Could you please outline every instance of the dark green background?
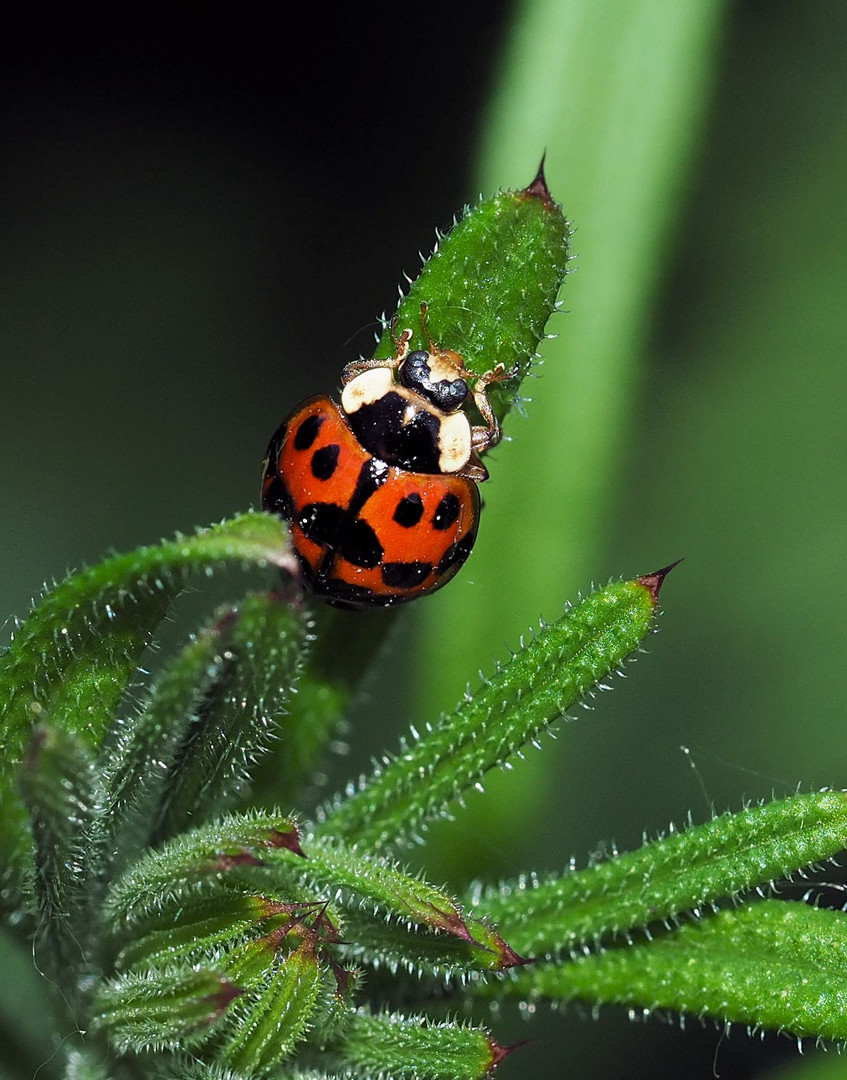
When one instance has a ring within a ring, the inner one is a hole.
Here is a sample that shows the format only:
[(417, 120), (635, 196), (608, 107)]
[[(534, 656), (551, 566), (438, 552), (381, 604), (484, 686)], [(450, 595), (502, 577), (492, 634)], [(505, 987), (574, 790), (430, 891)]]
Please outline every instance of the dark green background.
[[(402, 272), (414, 273), (434, 234), (475, 191), (472, 168), (482, 116), (508, 34), (508, 7), (416, 4), (352, 7), (280, 35), (264, 25), (142, 26), (127, 40), (69, 21), (7, 44), (0, 85), (0, 464), (0, 610), (22, 614), (43, 581), (100, 556), (255, 506), (260, 463), (268, 436), (298, 398), (335, 387), (341, 366), (371, 346), (377, 313), (391, 309)], [(745, 2), (729, 5), (712, 102), (653, 319), (647, 366), (631, 406), (628, 461), (620, 474), (605, 546), (583, 560), (596, 580), (643, 571), (683, 554), (687, 560), (667, 583), (662, 631), (617, 691), (560, 733), (541, 784), (555, 805), (540, 811), (514, 775), (504, 813), (526, 820), (525, 836), (504, 850), (462, 828), (441, 829), (434, 880), (490, 864), (494, 874), (531, 866), (554, 868), (613, 839), (624, 849), (675, 821), (802, 787), (847, 786), (845, 379), (847, 248), (847, 9), (840, 3)], [(762, 1074), (769, 1060), (792, 1052), (787, 1040), (748, 1041), (739, 1031), (726, 1041), (712, 1028), (630, 1024), (621, 1012), (604, 1010), (600, 1023), (544, 1013), (534, 1028), (504, 1018), (494, 1025), (498, 1038), (536, 1040), (501, 1068), (501, 1076), (712, 1076), (713, 1058), (722, 1077)], [(352, 738), (363, 757), (403, 725), (409, 653), (398, 648), (386, 670), (397, 685), (364, 713), (370, 731)], [(496, 640), (515, 644), (518, 633), (505, 602)], [(520, 162), (503, 185), (528, 181), (537, 162)], [(533, 552), (514, 552), (512, 590)], [(567, 432), (549, 449), (567, 469)], [(553, 192), (576, 217), (551, 173)], [(550, 506), (552, 521), (575, 508)], [(550, 615), (566, 598), (550, 596)]]

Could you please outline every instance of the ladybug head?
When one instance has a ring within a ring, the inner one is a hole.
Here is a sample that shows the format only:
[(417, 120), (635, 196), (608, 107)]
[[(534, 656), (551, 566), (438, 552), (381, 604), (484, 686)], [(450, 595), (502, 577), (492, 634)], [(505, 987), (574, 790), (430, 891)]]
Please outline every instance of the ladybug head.
[(443, 412), (450, 413), (457, 411), (465, 402), (469, 394), (468, 383), (464, 377), (465, 369), (461, 357), (451, 350), (438, 350), (430, 351), (416, 350), (406, 355), (399, 369), (399, 377), (401, 384), (425, 398)]

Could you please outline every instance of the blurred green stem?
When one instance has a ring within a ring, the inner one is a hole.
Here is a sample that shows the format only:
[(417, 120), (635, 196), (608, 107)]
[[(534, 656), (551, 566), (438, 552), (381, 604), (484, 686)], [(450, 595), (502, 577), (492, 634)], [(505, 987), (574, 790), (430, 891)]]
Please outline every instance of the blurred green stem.
[[(588, 585), (589, 574), (601, 570), (604, 531), (641, 390), (638, 374), (667, 251), (701, 133), (715, 65), (724, 0), (641, 0), (636, 4), (594, 0), (530, 0), (519, 7), (481, 138), (479, 190), (526, 184), (546, 148), (546, 174), (552, 192), (574, 225), (575, 273), (567, 278), (563, 293), (564, 311), (548, 328), (560, 336), (545, 343), (538, 381), (527, 381), (529, 425), (510, 415), (504, 430), (514, 441), (492, 453), (479, 538), (470, 562), (452, 588), (421, 606), (423, 640), (417, 670), (418, 717), (429, 718), (446, 708), (461, 691), (469, 668), (485, 666), (540, 616), (557, 618), (563, 598)], [(488, 800), (484, 825), (494, 836), (519, 827), (508, 807), (498, 816)], [(523, 793), (539, 807), (547, 797), (547, 787), (524, 774)], [(656, 563), (681, 553), (655, 551)]]

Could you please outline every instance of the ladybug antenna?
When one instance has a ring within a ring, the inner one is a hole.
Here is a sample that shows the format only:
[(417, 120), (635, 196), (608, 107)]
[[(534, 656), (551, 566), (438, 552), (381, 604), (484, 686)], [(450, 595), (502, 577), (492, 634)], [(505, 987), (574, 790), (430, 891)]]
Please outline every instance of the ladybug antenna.
[(426, 301), (422, 301), (420, 305), (421, 319), (421, 324), (422, 330), (428, 341), (431, 353), (437, 351), (436, 346), (428, 328), (427, 319), (428, 305)]

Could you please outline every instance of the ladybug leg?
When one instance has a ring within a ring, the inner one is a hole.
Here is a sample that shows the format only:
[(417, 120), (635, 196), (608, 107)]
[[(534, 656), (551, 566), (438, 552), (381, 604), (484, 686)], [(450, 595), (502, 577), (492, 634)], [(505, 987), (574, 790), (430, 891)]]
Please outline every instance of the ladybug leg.
[(475, 404), (485, 422), (485, 426), (473, 426), (472, 431), (472, 449), (477, 454), (482, 454), (499, 442), (502, 434), (501, 429), (487, 396), (487, 387), (493, 383), (502, 382), (515, 377), (519, 371), (519, 363), (516, 363), (508, 372), (502, 362), (480, 377), (473, 386), (472, 392)]
[(392, 336), (395, 343), (395, 353), (393, 357), (387, 358), (377, 358), (368, 360), (362, 359), (347, 364), (342, 371), (342, 386), (346, 386), (353, 379), (364, 372), (376, 368), (385, 367), (395, 371), (405, 358), (409, 351), (409, 342), (413, 335), (413, 331), (408, 329), (402, 331), (399, 337), (394, 336), (394, 319), (392, 325)]
[(489, 472), (475, 451), (472, 451), (470, 458), (466, 465), (455, 474), (464, 477), (478, 484), (483, 482), (489, 478)]
[(359, 375), (368, 370), (381, 367), (395, 368), (393, 358), (378, 358), (368, 360), (362, 359), (349, 363), (342, 368), (341, 378), (342, 386), (346, 386), (350, 382)]
[(396, 333), (397, 314), (395, 313), (392, 317), (390, 324), (390, 330), (396, 353), (402, 352), (402, 358), (408, 353), (408, 344), (413, 335), (413, 331), (410, 329), (403, 330), (399, 336)]

